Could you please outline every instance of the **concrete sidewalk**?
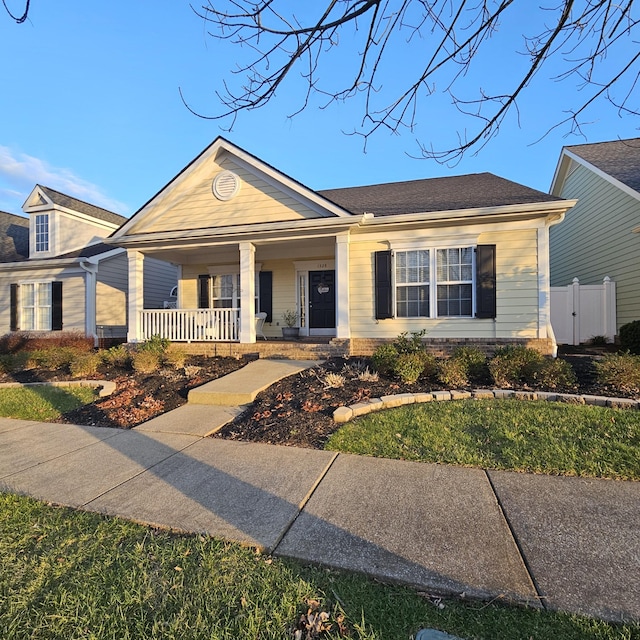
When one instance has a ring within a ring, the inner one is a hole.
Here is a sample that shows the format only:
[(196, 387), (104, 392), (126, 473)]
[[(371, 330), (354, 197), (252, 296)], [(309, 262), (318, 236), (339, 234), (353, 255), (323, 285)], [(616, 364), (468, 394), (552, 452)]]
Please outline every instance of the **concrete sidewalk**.
[(313, 450), (226, 441), (182, 434), (101, 428), (0, 419), (0, 488), (53, 502), (188, 532), (201, 532), (258, 547), (270, 553), (359, 572), (384, 580), (400, 581), (426, 591), (480, 598), (498, 598), (616, 620), (640, 619), (640, 483), (527, 475), (378, 459)]

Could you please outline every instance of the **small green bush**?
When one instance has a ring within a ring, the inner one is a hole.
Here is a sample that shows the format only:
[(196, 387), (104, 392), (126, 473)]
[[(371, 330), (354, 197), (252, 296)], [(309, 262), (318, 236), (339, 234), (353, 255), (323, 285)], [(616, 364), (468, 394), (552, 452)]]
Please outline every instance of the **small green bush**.
[(145, 351), (154, 353), (161, 358), (165, 353), (171, 344), (169, 339), (162, 338), (158, 335), (154, 335), (146, 341), (137, 346), (137, 351)]
[(157, 370), (160, 366), (160, 355), (152, 350), (143, 350), (134, 351), (132, 358), (132, 366), (134, 370), (139, 373), (151, 373)]
[(633, 354), (640, 354), (640, 320), (636, 320), (621, 326), (619, 330), (619, 334), (620, 344), (623, 351), (628, 351)]
[(100, 354), (93, 352), (86, 353), (78, 353), (71, 362), (69, 366), (72, 376), (77, 378), (95, 375), (102, 360)]
[(552, 389), (570, 388), (576, 386), (577, 380), (574, 370), (566, 360), (555, 358), (544, 358), (541, 362), (533, 368), (532, 375), (532, 379), (526, 380), (536, 386)]
[(465, 364), (467, 376), (472, 379), (481, 377), (486, 373), (487, 357), (483, 351), (477, 347), (473, 346), (460, 346), (455, 348), (452, 354), (453, 359), (461, 361)]
[(393, 373), (398, 356), (398, 352), (395, 346), (389, 343), (385, 343), (376, 348), (372, 356), (372, 364), (375, 370), (382, 375), (390, 375)]
[(424, 345), (422, 339), (426, 334), (426, 330), (422, 330), (418, 332), (403, 332), (396, 338), (393, 344), (398, 354), (418, 353), (424, 351)]
[(459, 388), (469, 386), (468, 369), (467, 363), (462, 359), (452, 358), (441, 360), (438, 364), (437, 377), (440, 382), (444, 385), (451, 388)]
[(626, 353), (609, 354), (604, 356), (602, 360), (594, 362), (598, 381), (618, 391), (629, 392), (635, 393), (640, 392), (640, 356), (625, 352)]
[(185, 365), (188, 355), (185, 351), (175, 346), (170, 346), (163, 354), (161, 359), (164, 364), (172, 367), (175, 369), (182, 369)]
[(72, 361), (80, 354), (88, 352), (69, 346), (53, 346), (45, 349), (38, 349), (31, 352), (30, 359), (34, 362), (36, 367), (53, 371), (64, 369), (68, 369)]
[(124, 345), (120, 344), (103, 351), (100, 354), (105, 365), (127, 368), (131, 365), (131, 354), (127, 348)]
[(426, 360), (423, 353), (400, 353), (397, 357), (394, 367), (394, 372), (404, 383), (411, 384), (416, 382), (425, 369)]
[(497, 349), (494, 356), (488, 364), (489, 370), (495, 384), (502, 387), (510, 387), (525, 382), (529, 382), (534, 380), (534, 374), (537, 368), (543, 360), (542, 354), (536, 350), (519, 345), (507, 345), (507, 346)]

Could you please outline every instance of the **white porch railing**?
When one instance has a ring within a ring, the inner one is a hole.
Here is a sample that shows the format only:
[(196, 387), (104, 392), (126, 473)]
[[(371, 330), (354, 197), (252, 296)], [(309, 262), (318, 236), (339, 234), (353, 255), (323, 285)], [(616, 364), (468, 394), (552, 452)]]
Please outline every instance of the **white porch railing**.
[(221, 308), (219, 309), (163, 309), (143, 310), (140, 315), (141, 340), (148, 340), (153, 336), (157, 336), (178, 342), (239, 341), (239, 308)]

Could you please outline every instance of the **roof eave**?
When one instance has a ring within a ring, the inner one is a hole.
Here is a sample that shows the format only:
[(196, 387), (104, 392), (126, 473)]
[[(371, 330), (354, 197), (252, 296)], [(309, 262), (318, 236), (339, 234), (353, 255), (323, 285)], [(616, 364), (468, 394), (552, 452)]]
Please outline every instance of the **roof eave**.
[(185, 231), (181, 230), (127, 235), (116, 237), (112, 236), (103, 241), (107, 244), (117, 246), (128, 247), (180, 241), (204, 241), (208, 240), (218, 242), (222, 241), (230, 243), (250, 240), (252, 235), (258, 238), (281, 236), (290, 237), (292, 233), (298, 237), (322, 233), (326, 235), (342, 232), (362, 223), (364, 216), (352, 216), (348, 218), (325, 218), (300, 221), (289, 221), (264, 223), (226, 227), (212, 227)]
[(479, 219), (487, 219), (495, 217), (519, 219), (523, 217), (533, 217), (550, 216), (567, 210), (575, 205), (578, 200), (558, 200), (554, 201), (478, 208), (431, 212), (378, 216), (366, 214), (363, 219), (363, 226), (396, 224), (422, 222), (441, 222), (445, 221), (458, 222), (462, 220)]

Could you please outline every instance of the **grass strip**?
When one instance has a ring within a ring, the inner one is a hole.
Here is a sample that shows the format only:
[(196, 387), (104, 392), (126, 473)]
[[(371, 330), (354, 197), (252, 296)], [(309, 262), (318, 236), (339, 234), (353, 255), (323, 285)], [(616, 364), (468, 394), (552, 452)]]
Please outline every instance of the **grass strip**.
[(640, 411), (538, 401), (496, 400), (448, 401), (411, 405), (370, 414), (346, 424), (333, 434), (325, 447), (331, 450), (387, 458), (526, 472), (632, 480), (640, 480)]
[(639, 625), (615, 625), (588, 618), (500, 604), (443, 600), (443, 609), (411, 589), (380, 584), (361, 576), (303, 566), (294, 562), (260, 555), (249, 549), (207, 537), (177, 535), (113, 518), (51, 506), (25, 497), (0, 492), (0, 627), (5, 640), (80, 639), (96, 640), (154, 638), (188, 640), (291, 639), (296, 624), (312, 605), (329, 614), (330, 629), (319, 636), (330, 640), (346, 637), (362, 640), (404, 639), (421, 628), (436, 628), (469, 640), (545, 640), (549, 638), (610, 640), (640, 638)]
[(50, 421), (58, 419), (63, 413), (94, 401), (98, 397), (96, 389), (89, 387), (55, 387), (43, 385), (39, 386), (8, 388), (0, 389), (0, 416), (27, 420)]

